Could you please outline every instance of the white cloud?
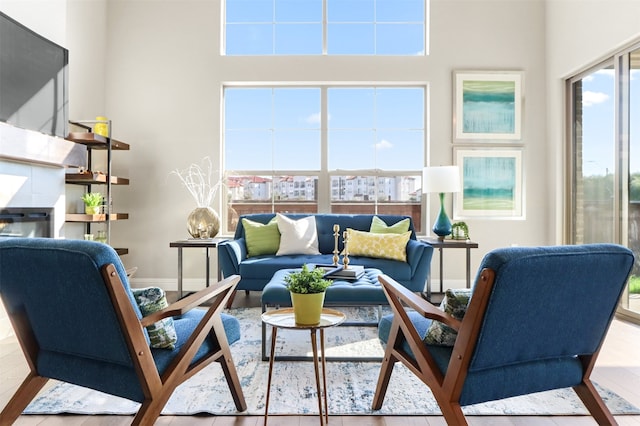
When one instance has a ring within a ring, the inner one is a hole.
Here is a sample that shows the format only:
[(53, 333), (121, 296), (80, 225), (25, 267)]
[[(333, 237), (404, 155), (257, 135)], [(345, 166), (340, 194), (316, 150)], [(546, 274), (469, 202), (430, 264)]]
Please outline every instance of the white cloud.
[(615, 76), (615, 70), (612, 68), (604, 68), (606, 69), (597, 70), (595, 74), (608, 76), (612, 78), (616, 77)]
[(601, 92), (597, 92), (585, 91), (582, 97), (582, 101), (583, 107), (587, 107), (591, 106), (605, 102), (609, 99), (609, 95)]
[(320, 122), (320, 113), (318, 112), (319, 113), (314, 113), (308, 116), (305, 120), (307, 123), (314, 124), (319, 124)]
[[(309, 123), (310, 124), (319, 124), (321, 121), (321, 116), (320, 112), (316, 113), (311, 114), (305, 118), (305, 122)], [(328, 117), (328, 120), (332, 119), (331, 118), (330, 114)]]
[(376, 149), (380, 150), (385, 149), (389, 149), (393, 147), (393, 144), (388, 141), (383, 139), (378, 143), (375, 146)]

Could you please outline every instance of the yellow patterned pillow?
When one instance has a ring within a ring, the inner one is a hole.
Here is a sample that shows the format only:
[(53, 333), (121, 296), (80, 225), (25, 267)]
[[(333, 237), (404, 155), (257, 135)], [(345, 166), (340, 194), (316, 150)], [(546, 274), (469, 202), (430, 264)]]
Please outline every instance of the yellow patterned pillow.
[(406, 247), (411, 235), (410, 231), (400, 234), (382, 234), (359, 231), (347, 228), (348, 247), (349, 255), (391, 259), (406, 262)]

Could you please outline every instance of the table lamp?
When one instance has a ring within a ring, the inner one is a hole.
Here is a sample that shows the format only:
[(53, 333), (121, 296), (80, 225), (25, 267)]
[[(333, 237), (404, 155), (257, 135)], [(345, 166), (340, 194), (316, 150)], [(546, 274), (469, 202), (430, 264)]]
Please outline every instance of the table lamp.
[(425, 167), (423, 171), (423, 193), (438, 193), (440, 201), (440, 210), (432, 229), (441, 241), (452, 232), (452, 225), (446, 213), (444, 203), (444, 195), (448, 192), (460, 192), (460, 186), (459, 168), (456, 166), (440, 166), (438, 167)]

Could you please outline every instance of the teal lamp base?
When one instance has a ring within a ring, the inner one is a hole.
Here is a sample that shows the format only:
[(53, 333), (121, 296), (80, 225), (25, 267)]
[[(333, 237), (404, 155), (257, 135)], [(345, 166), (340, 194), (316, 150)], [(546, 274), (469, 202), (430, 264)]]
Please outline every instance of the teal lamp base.
[(452, 230), (452, 225), (446, 213), (444, 205), (444, 193), (439, 193), (440, 203), (440, 210), (437, 218), (433, 226), (432, 231), (437, 235), (439, 240), (444, 240), (445, 237), (451, 234)]

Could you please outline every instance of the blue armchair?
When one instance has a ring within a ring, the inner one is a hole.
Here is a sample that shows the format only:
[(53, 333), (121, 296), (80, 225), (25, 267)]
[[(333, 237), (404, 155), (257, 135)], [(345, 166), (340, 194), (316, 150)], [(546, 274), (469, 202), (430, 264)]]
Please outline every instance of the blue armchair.
[[(31, 370), (0, 415), (0, 424), (12, 424), (46, 382), (51, 378), (126, 398), (142, 404), (132, 424), (153, 424), (176, 387), (214, 361), (220, 363), (237, 409), (244, 412), (246, 404), (228, 345), (241, 338), (237, 319), (220, 312), (239, 281), (239, 276), (233, 276), (143, 318), (131, 291), (125, 271), (119, 257), (111, 247), (98, 242), (39, 238), (0, 238), (0, 295)], [(168, 316), (173, 318), (177, 339), (174, 349), (151, 349), (146, 327)], [(193, 309), (205, 301), (212, 302), (207, 310)]]
[[(634, 262), (633, 252), (623, 247), (610, 244), (587, 245), (522, 248), (518, 247), (494, 250), (483, 259), (465, 315), (460, 321), (422, 300), (387, 276), (381, 276), (380, 280), (394, 313), (383, 318), (379, 325), (379, 337), (387, 345), (372, 406), (374, 410), (381, 409), (395, 362), (402, 362), (431, 389), (448, 424), (467, 425), (461, 406), (547, 390), (572, 387), (598, 424), (615, 424), (615, 420), (593, 386), (590, 375)], [(453, 347), (423, 343), (432, 321), (440, 321), (458, 332)]]

